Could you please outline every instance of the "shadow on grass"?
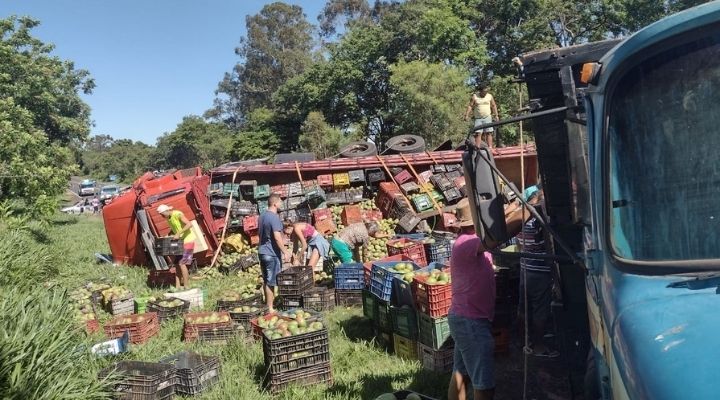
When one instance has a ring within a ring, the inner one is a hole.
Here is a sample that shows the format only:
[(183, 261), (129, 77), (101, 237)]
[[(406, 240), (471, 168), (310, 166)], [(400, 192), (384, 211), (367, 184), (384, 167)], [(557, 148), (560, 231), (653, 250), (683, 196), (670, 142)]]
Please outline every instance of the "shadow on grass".
[(78, 223), (78, 218), (76, 217), (66, 217), (64, 218), (56, 218), (51, 221), (50, 220), (50, 225), (55, 226), (67, 226), (74, 225)]
[(374, 337), (372, 326), (367, 319), (359, 316), (353, 316), (353, 317), (338, 322), (342, 330), (349, 340), (356, 342), (363, 341), (371, 341)]
[(47, 233), (41, 230), (34, 228), (30, 228), (29, 231), (34, 240), (39, 243), (44, 245), (48, 245), (52, 243), (52, 239), (47, 235)]
[[(417, 391), (422, 393), (422, 388), (434, 383), (432, 378), (428, 384), (425, 373), (416, 374), (410, 373), (405, 374), (381, 375), (373, 375), (367, 374), (362, 376), (357, 380), (362, 384), (358, 389), (358, 385), (348, 385), (343, 383), (337, 382), (327, 389), (327, 393), (336, 396), (343, 395), (349, 398), (374, 399), (384, 393), (391, 393), (398, 390), (393, 388), (397, 381), (402, 381), (411, 377), (414, 378), (408, 389)], [(423, 386), (419, 384), (424, 381), (426, 382)], [(443, 382), (446, 388), (447, 382)]]

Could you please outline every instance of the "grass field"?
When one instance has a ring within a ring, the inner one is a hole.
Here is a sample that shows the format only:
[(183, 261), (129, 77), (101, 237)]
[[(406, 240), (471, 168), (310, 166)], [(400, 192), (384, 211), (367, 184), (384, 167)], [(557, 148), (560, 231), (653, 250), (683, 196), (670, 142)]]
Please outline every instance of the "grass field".
[[(222, 362), (221, 380), (213, 389), (195, 398), (204, 399), (372, 399), (383, 393), (404, 389), (410, 389), (434, 397), (445, 398), (449, 375), (424, 371), (418, 361), (410, 362), (385, 353), (374, 345), (370, 321), (363, 318), (361, 309), (342, 307), (325, 315), (330, 334), (331, 363), (334, 383), (331, 387), (317, 385), (306, 388), (292, 388), (274, 397), (262, 391), (261, 384), (263, 373), (262, 344), (258, 342), (246, 344), (239, 340), (227, 345), (215, 345), (181, 342), (182, 320), (178, 319), (163, 324), (159, 335), (145, 344), (132, 346), (130, 352), (122, 355), (121, 359), (148, 361), (154, 361), (182, 350), (189, 350), (204, 354), (220, 355)], [(71, 290), (91, 280), (110, 279), (113, 283), (131, 289), (136, 296), (161, 295), (163, 291), (151, 290), (146, 285), (147, 269), (139, 267), (114, 266), (96, 263), (94, 253), (109, 253), (103, 225), (100, 217), (61, 217), (41, 234), (36, 234), (36, 240), (58, 250), (63, 256), (57, 281), (61, 286)], [(213, 309), (219, 292), (248, 283), (238, 276), (195, 279), (193, 285), (208, 289), (207, 311)], [(112, 360), (106, 359), (91, 367), (99, 369), (110, 364)], [(101, 334), (88, 338), (88, 343), (105, 340)], [(101, 312), (101, 323), (111, 318), (108, 314)]]

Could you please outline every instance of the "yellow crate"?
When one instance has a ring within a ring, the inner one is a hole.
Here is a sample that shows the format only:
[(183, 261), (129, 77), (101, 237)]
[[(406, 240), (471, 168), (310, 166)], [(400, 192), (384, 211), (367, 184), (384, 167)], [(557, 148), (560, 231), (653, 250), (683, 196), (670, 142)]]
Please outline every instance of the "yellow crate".
[(349, 173), (336, 173), (338, 174), (333, 174), (333, 183), (335, 187), (346, 187), (350, 185), (350, 180)]
[(396, 333), (393, 334), (395, 355), (402, 358), (410, 360), (418, 360), (418, 351), (417, 342), (407, 338), (404, 338)]

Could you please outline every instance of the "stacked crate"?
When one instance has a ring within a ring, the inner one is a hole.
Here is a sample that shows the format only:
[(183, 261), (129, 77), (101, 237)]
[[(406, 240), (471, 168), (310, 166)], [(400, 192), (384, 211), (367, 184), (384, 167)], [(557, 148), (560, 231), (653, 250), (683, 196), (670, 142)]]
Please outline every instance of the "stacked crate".
[(117, 379), (112, 389), (116, 398), (123, 399), (169, 399), (173, 397), (177, 380), (176, 374), (176, 370), (172, 365), (159, 363), (153, 363), (134, 361), (123, 361), (115, 363), (111, 366), (104, 369), (99, 373), (99, 378), (104, 379), (112, 375)]
[(302, 296), (302, 302), (305, 309), (319, 312), (324, 311), (328, 311), (336, 305), (336, 298), (335, 291), (332, 289), (324, 287), (315, 287), (305, 292)]
[(435, 278), (431, 279), (433, 270), (438, 270), (450, 275), (450, 269), (445, 264), (437, 263), (432, 263), (427, 267), (422, 269), (415, 275), (412, 285), (413, 296), (417, 310), (418, 332), (418, 356), (425, 369), (441, 372), (446, 372), (447, 367), (452, 368), (452, 356), (454, 348), (449, 328), (448, 315), (452, 297), (452, 288), (451, 283), (437, 283)]
[(427, 261), (425, 249), (423, 244), (421, 241), (417, 241), (405, 238), (401, 238), (388, 241), (387, 244), (388, 255), (402, 255), (407, 257), (419, 266), (423, 267), (427, 265)]
[(281, 272), (277, 277), (277, 281), (278, 293), (282, 300), (282, 304), (284, 309), (294, 308), (303, 306), (303, 295), (314, 286), (313, 272), (311, 268), (301, 267), (292, 267)]
[(335, 294), (336, 304), (339, 306), (362, 306), (362, 290), (365, 286), (364, 271), (363, 263), (345, 263), (336, 267), (333, 273), (334, 277)]
[(172, 365), (176, 370), (177, 380), (176, 378), (175, 393), (183, 395), (196, 395), (205, 391), (217, 383), (220, 379), (221, 365), (219, 357), (215, 356), (206, 356), (191, 352), (181, 352), (160, 360), (161, 363)]

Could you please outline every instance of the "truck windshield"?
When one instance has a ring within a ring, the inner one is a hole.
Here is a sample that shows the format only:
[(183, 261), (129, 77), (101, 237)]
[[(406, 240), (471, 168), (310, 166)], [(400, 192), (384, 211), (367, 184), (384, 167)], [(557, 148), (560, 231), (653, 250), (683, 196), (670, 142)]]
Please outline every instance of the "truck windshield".
[(118, 191), (118, 188), (112, 187), (108, 187), (110, 188), (104, 188), (102, 189), (102, 193), (114, 193)]
[(720, 35), (716, 34), (666, 50), (636, 65), (621, 78), (610, 98), (608, 110), (610, 217), (610, 233), (612, 246), (616, 255), (629, 260), (650, 261), (706, 260), (720, 258), (720, 205), (720, 165)]
[(92, 188), (94, 187), (94, 184), (92, 183), (81, 183), (80, 186), (81, 189)]

